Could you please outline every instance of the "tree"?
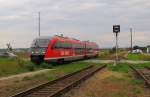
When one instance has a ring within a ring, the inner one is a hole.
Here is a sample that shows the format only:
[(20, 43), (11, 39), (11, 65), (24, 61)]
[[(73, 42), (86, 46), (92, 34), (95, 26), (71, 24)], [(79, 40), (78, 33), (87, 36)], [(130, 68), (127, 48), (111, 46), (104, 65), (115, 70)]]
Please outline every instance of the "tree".
[(9, 43), (6, 44), (7, 46), (8, 51), (12, 51), (13, 50), (11, 44)]
[(140, 47), (136, 45), (133, 47), (133, 50), (138, 49), (140, 49)]

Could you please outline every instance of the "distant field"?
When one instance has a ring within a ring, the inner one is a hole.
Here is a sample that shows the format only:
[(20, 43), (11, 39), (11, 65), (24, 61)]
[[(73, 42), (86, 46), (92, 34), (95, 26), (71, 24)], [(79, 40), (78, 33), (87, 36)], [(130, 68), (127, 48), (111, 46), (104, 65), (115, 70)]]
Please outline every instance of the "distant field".
[[(111, 51), (112, 50), (103, 50), (99, 52), (99, 59), (105, 59), (112, 60), (116, 58), (116, 53)], [(118, 51), (118, 55), (119, 59), (127, 59), (127, 51)]]
[(148, 54), (128, 54), (128, 59), (133, 60), (149, 60), (150, 62), (150, 55)]
[[(150, 54), (128, 54), (127, 50), (118, 50), (118, 55), (119, 59), (135, 60), (145, 60), (150, 61)], [(99, 52), (99, 59), (103, 59), (114, 60), (116, 58), (116, 54), (115, 51), (109, 50), (107, 49), (105, 50), (106, 49), (102, 50)]]

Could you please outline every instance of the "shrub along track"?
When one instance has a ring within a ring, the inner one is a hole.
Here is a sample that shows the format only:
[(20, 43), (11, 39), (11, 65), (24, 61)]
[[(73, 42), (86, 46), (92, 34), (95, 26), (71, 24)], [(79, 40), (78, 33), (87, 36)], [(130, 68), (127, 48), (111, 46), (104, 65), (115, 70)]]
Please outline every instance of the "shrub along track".
[(130, 69), (131, 67), (136, 73), (137, 74), (142, 78), (143, 78), (147, 86), (150, 88), (150, 67), (146, 67), (143, 69), (137, 69), (134, 67), (130, 65)]
[(16, 94), (18, 95), (11, 96), (14, 97), (57, 97), (64, 93), (68, 91), (72, 88), (76, 86), (86, 79), (91, 76), (98, 71), (104, 68), (105, 66), (106, 68), (106, 65), (100, 66), (92, 66), (94, 65), (90, 66), (81, 70), (67, 75), (53, 81), (51, 81), (47, 83), (45, 83), (37, 87), (33, 88), (21, 93)]

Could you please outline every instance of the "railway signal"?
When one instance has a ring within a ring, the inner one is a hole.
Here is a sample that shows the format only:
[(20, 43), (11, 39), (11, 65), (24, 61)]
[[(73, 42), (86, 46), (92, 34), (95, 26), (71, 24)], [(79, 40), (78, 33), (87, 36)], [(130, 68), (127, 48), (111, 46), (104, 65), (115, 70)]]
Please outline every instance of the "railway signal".
[(118, 61), (118, 33), (120, 33), (120, 25), (113, 25), (113, 33), (115, 33), (116, 39), (116, 57), (114, 65), (115, 67)]

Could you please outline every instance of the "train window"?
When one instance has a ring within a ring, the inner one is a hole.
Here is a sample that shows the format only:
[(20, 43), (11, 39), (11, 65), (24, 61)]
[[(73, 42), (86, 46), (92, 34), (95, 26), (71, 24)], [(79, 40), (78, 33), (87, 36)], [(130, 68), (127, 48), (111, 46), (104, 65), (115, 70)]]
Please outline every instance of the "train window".
[(38, 38), (34, 40), (31, 46), (32, 47), (48, 47), (48, 43), (49, 44), (51, 39), (45, 38)]
[(73, 48), (78, 49), (83, 49), (84, 47), (84, 45), (83, 44), (75, 43), (77, 44), (73, 44)]
[(86, 47), (82, 44), (78, 43), (74, 43), (73, 46), (74, 50), (75, 48), (75, 53), (78, 54), (83, 54), (84, 52), (84, 47)]
[(61, 48), (61, 44), (58, 40), (53, 46), (53, 48), (57, 48), (55, 49)]
[(67, 49), (68, 49), (72, 48), (72, 44), (68, 42), (62, 42), (61, 45), (62, 43), (62, 48)]
[(54, 45), (53, 48), (57, 48), (58, 49), (63, 48), (64, 49), (68, 49), (72, 48), (72, 44), (68, 42), (57, 41)]

